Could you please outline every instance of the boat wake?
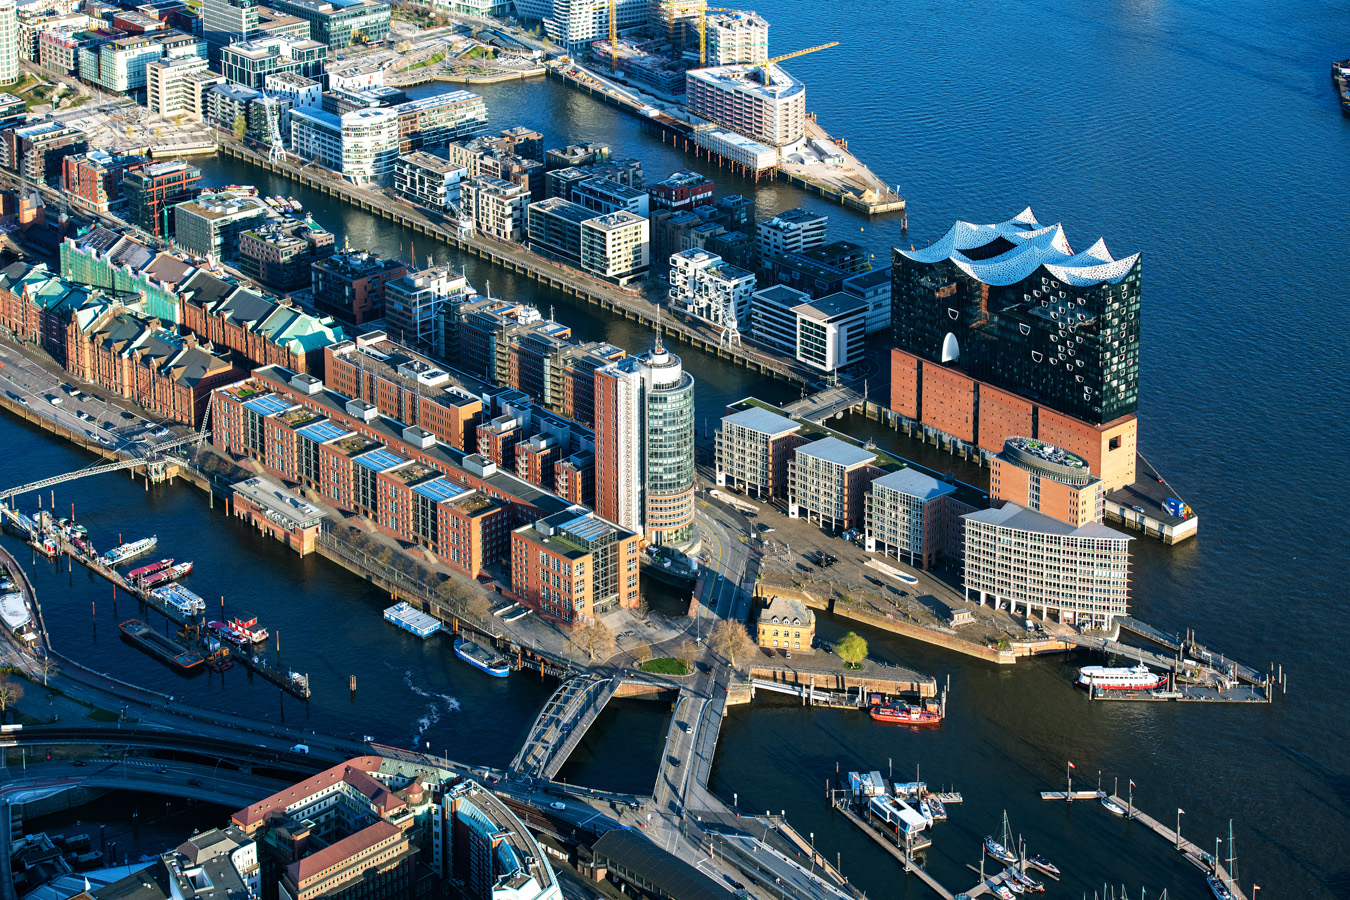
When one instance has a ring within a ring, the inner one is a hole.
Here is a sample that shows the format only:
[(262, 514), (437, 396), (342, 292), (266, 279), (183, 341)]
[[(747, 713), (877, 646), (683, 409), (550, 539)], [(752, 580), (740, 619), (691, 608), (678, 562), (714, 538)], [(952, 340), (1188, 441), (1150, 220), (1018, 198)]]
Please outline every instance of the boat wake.
[(440, 722), (443, 712), (452, 713), (460, 710), (461, 704), (456, 698), (450, 695), (428, 690), (416, 684), (413, 679), (411, 670), (405, 670), (403, 680), (406, 687), (415, 695), (428, 701), (424, 713), (414, 720), (413, 746), (420, 746), (422, 736), (432, 727)]

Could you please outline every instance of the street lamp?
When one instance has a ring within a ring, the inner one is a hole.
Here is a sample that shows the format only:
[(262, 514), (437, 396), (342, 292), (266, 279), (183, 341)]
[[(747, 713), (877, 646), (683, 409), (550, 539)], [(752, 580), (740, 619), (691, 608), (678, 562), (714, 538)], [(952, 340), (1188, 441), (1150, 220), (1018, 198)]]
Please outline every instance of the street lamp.
[(1181, 836), (1180, 831), (1181, 817), (1185, 811), (1178, 807), (1177, 812), (1176, 843), (1176, 848), (1179, 852), (1181, 848)]
[(1221, 842), (1221, 838), (1217, 837), (1215, 839), (1215, 847), (1213, 867), (1216, 872), (1217, 870), (1219, 855), (1219, 845)]

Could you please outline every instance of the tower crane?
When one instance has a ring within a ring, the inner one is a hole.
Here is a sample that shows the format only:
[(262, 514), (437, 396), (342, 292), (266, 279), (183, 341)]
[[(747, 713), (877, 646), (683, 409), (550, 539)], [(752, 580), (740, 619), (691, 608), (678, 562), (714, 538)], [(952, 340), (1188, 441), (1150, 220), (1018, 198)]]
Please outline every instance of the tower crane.
[(769, 59), (763, 64), (764, 68), (780, 63), (784, 61), (822, 50), (838, 46), (840, 42), (833, 41), (828, 43), (800, 50)]
[(611, 62), (612, 71), (618, 72), (617, 26), (616, 5), (616, 0), (609, 0), (608, 4), (609, 24), (609, 39)]

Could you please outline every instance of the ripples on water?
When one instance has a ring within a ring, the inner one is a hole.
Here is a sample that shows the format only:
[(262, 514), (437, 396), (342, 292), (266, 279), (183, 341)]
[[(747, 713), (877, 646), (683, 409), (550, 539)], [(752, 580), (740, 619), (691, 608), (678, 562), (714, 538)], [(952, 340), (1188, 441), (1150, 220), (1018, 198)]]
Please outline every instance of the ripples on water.
[[(1290, 671), (1291, 695), (1266, 708), (1090, 703), (1071, 687), (1073, 663), (1042, 659), (999, 670), (869, 632), (876, 654), (952, 680), (952, 707), (943, 728), (919, 733), (879, 727), (853, 713), (803, 708), (774, 699), (731, 712), (724, 731), (713, 786), (751, 810), (783, 809), (872, 896), (926, 897), (924, 887), (900, 879), (892, 860), (828, 812), (823, 790), (836, 769), (921, 766), (925, 781), (956, 785), (968, 798), (939, 829), (928, 867), (952, 889), (967, 885), (980, 840), (1008, 808), (1016, 830), (1066, 871), (1055, 895), (1090, 894), (1108, 883), (1189, 900), (1207, 896), (1200, 875), (1157, 838), (1108, 815), (1096, 804), (1042, 805), (1036, 791), (1061, 787), (1066, 759), (1077, 763), (1078, 784), (1134, 778), (1139, 806), (1167, 822), (1184, 806), (1183, 831), (1205, 847), (1234, 820), (1242, 880), (1283, 897), (1348, 897), (1344, 860), (1350, 856), (1342, 629), (1347, 561), (1346, 498), (1335, 455), (1348, 436), (1344, 295), (1350, 255), (1340, 227), (1350, 206), (1350, 123), (1337, 114), (1327, 64), (1350, 53), (1350, 11), (1343, 4), (1136, 0), (1120, 2), (818, 3), (783, 0), (756, 9), (772, 21), (775, 53), (838, 38), (845, 45), (792, 61), (822, 122), (910, 200), (909, 235), (895, 218), (866, 220), (777, 184), (759, 186), (714, 170), (720, 193), (754, 193), (761, 218), (796, 204), (829, 211), (833, 237), (863, 241), (884, 261), (888, 246), (934, 240), (958, 217), (997, 222), (1031, 204), (1044, 222), (1063, 221), (1078, 248), (1103, 235), (1113, 252), (1146, 254), (1141, 448), (1203, 517), (1201, 538), (1173, 549), (1140, 539), (1133, 546), (1133, 604), (1140, 617), (1173, 632), (1186, 628), (1259, 668), (1278, 660)], [(109, 477), (70, 491), (102, 529), (126, 528), (130, 510), (143, 528), (177, 533), (174, 553), (219, 556), (207, 572), (273, 618), (295, 609), (286, 634), (338, 632), (310, 650), (327, 652), (324, 692), (305, 712), (268, 692), (198, 680), (204, 702), (261, 705), (256, 714), (299, 716), (321, 730), (378, 730), (385, 740), (445, 741), (450, 756), (499, 764), (508, 760), (548, 688), (519, 677), (490, 685), (463, 671), (448, 651), (375, 624), (383, 598), (320, 560), (301, 563), (176, 487), (150, 492)], [(203, 165), (214, 184), (253, 179), (269, 193), (293, 194), (352, 245), (463, 264), (478, 288), (548, 306), (580, 336), (644, 350), (650, 331), (610, 318), (265, 174), (219, 159)], [(638, 131), (632, 120), (550, 82), (487, 87), (494, 127), (524, 124), (544, 130), (550, 145), (595, 139), (645, 161), (649, 181), (701, 163)], [(588, 739), (567, 777), (641, 788), (666, 726), (658, 706), (622, 706), (625, 725)], [(39, 567), (39, 590), (70, 609), (52, 631), (78, 651), (114, 654), (136, 680), (159, 684), (166, 676), (145, 657), (89, 638), (83, 610), (108, 587)], [(751, 392), (781, 402), (792, 392), (686, 348), (679, 350), (699, 379), (699, 417), (715, 420), (725, 403)], [(4, 419), (0, 473), (11, 483), (74, 467), (80, 456)], [(889, 433), (880, 442), (923, 459), (925, 451)], [(205, 529), (230, 534), (225, 549), (200, 546)], [(314, 628), (316, 610), (338, 609), (341, 624)], [(345, 676), (357, 670), (363, 683), (349, 707)], [(826, 639), (851, 627), (824, 617)], [(872, 425), (852, 418), (843, 427), (862, 436)], [(115, 634), (115, 622), (102, 615), (100, 635)], [(948, 457), (929, 464), (964, 474)], [(253, 576), (232, 562), (247, 555)]]

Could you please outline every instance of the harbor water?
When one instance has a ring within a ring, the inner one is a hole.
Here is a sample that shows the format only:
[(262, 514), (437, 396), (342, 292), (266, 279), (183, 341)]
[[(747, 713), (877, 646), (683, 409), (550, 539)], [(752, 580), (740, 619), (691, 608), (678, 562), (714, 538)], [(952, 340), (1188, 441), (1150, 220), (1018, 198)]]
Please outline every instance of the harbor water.
[[(836, 39), (844, 45), (791, 62), (823, 124), (910, 201), (908, 236), (897, 218), (868, 220), (779, 184), (759, 185), (713, 170), (720, 192), (753, 194), (761, 217), (798, 204), (830, 212), (832, 238), (862, 241), (884, 265), (891, 246), (936, 240), (955, 218), (998, 222), (1031, 205), (1043, 222), (1062, 221), (1077, 250), (1104, 236), (1114, 254), (1146, 254), (1139, 446), (1202, 517), (1200, 538), (1172, 548), (1141, 539), (1132, 544), (1133, 613), (1168, 632), (1194, 627), (1200, 639), (1260, 669), (1282, 663), (1291, 691), (1271, 705), (1089, 703), (1070, 683), (1083, 658), (1036, 660), (1003, 669), (862, 629), (876, 655), (952, 681), (949, 716), (940, 729), (885, 728), (851, 711), (804, 708), (782, 698), (733, 709), (724, 725), (712, 787), (749, 812), (782, 811), (872, 897), (931, 897), (931, 893), (828, 807), (826, 782), (860, 767), (955, 787), (967, 798), (938, 829), (926, 865), (953, 892), (970, 886), (982, 836), (997, 831), (1004, 808), (1031, 851), (1049, 856), (1065, 873), (1052, 896), (1090, 896), (1104, 886), (1185, 900), (1209, 896), (1200, 875), (1159, 838), (1091, 803), (1044, 804), (1038, 791), (1063, 788), (1066, 762), (1075, 763), (1075, 788), (1135, 781), (1134, 801), (1165, 824), (1181, 816), (1181, 832), (1205, 848), (1234, 827), (1240, 881), (1250, 897), (1350, 898), (1350, 758), (1346, 753), (1350, 707), (1337, 674), (1345, 663), (1343, 575), (1350, 561), (1338, 452), (1348, 436), (1345, 293), (1350, 247), (1338, 229), (1350, 204), (1350, 122), (1339, 116), (1326, 67), (1346, 53), (1350, 8), (1296, 0), (1275, 6), (1248, 0), (1122, 0), (1118, 3), (851, 4), (841, 21), (837, 5), (784, 0), (756, 7), (773, 25), (775, 53)], [(553, 683), (528, 675), (489, 679), (454, 658), (443, 635), (422, 641), (380, 620), (390, 598), (320, 558), (302, 559), (227, 517), (190, 486), (152, 488), (111, 474), (57, 489), (57, 510), (71, 505), (101, 545), (157, 532), (162, 555), (196, 561), (189, 588), (280, 633), (282, 660), (311, 677), (315, 696), (306, 706), (241, 670), (182, 678), (120, 640), (116, 623), (141, 613), (100, 578), (38, 558), (34, 580), (60, 651), (193, 701), (332, 732), (427, 748), (468, 762), (507, 763)], [(351, 246), (465, 266), (478, 289), (535, 302), (583, 337), (643, 350), (651, 331), (563, 298), (244, 164), (219, 158), (202, 162), (209, 183), (256, 183), (264, 193), (294, 196)], [(521, 124), (543, 130), (550, 145), (594, 139), (644, 161), (649, 181), (704, 164), (639, 131), (630, 117), (550, 81), (485, 86), (494, 128)], [(656, 705), (634, 701), (606, 714), (563, 773), (570, 779), (630, 790), (651, 779), (667, 719)], [(0, 484), (15, 484), (87, 465), (86, 456), (9, 417), (0, 417)], [(796, 391), (677, 345), (699, 384), (699, 424), (747, 393), (782, 402)], [(932, 453), (883, 430), (876, 440), (902, 454)], [(930, 466), (979, 479), (951, 457), (928, 455)], [(861, 437), (876, 424), (853, 416), (838, 427)], [(829, 641), (850, 627), (824, 616), (819, 631)], [(884, 395), (884, 372), (869, 387)]]

